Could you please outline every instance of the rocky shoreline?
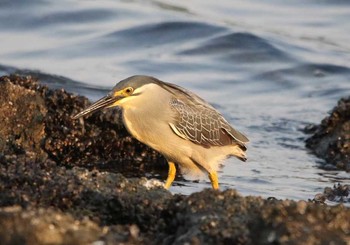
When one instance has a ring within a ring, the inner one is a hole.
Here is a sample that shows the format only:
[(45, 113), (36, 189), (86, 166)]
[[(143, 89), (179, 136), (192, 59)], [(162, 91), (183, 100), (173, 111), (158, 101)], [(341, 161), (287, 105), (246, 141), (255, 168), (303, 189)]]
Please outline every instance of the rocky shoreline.
[(329, 169), (341, 169), (350, 172), (350, 97), (340, 99), (336, 107), (334, 107), (329, 116), (322, 120), (321, 125), (311, 125), (306, 130), (307, 133), (312, 133), (311, 137), (307, 139), (306, 146), (312, 150), (317, 156), (326, 160), (327, 164), (324, 168)]
[(163, 158), (157, 153), (130, 137), (120, 122), (120, 115), (111, 111), (99, 112), (83, 120), (73, 121), (69, 117), (88, 105), (89, 101), (84, 97), (72, 95), (62, 90), (53, 91), (42, 85), (30, 77), (6, 76), (0, 78), (0, 120), (3, 125), (0, 130), (0, 238), (2, 244), (261, 244), (350, 244), (350, 209), (342, 205), (332, 206), (325, 205), (323, 201), (332, 199), (331, 193), (344, 196), (344, 201), (349, 194), (349, 186), (336, 187), (321, 194), (312, 201), (298, 201), (267, 199), (256, 197), (243, 197), (234, 190), (218, 191), (207, 189), (189, 196), (175, 195), (164, 189), (159, 181), (139, 178), (134, 173), (142, 174), (148, 172), (157, 171), (166, 175), (167, 165)]

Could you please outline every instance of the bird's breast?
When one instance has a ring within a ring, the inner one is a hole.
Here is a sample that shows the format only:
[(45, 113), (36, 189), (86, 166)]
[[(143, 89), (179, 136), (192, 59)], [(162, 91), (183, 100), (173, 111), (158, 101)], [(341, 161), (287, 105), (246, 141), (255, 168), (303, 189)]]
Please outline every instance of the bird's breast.
[(130, 134), (138, 140), (143, 143), (148, 145), (156, 150), (160, 151), (159, 150), (161, 144), (166, 144), (166, 140), (169, 136), (170, 130), (167, 117), (165, 119), (163, 113), (167, 112), (159, 112), (155, 113), (147, 112), (134, 108), (132, 109), (128, 109), (123, 111), (123, 120), (126, 127)]

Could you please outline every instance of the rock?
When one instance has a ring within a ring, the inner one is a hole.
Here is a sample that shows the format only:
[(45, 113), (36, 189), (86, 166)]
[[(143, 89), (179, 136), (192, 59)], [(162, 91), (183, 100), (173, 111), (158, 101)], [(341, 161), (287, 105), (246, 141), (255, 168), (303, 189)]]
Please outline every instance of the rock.
[(350, 185), (344, 185), (338, 184), (333, 186), (333, 188), (327, 187), (325, 188), (323, 193), (319, 193), (315, 195), (315, 199), (311, 200), (317, 203), (324, 203), (327, 201), (334, 203), (350, 203)]
[(6, 152), (21, 153), (28, 155), (33, 151), (37, 157), (46, 155), (60, 165), (69, 166), (81, 166), (92, 169), (94, 168), (122, 172), (128, 176), (141, 176), (145, 173), (156, 171), (167, 175), (167, 164), (161, 155), (131, 137), (121, 123), (120, 114), (114, 110), (107, 110), (95, 113), (85, 119), (77, 120), (72, 120), (71, 116), (87, 107), (90, 103), (85, 97), (73, 95), (62, 90), (51, 90), (40, 84), (34, 79), (30, 77), (10, 76), (0, 77), (0, 118), (5, 124), (0, 130), (0, 150), (6, 150)]
[[(0, 162), (0, 206), (9, 209), (19, 207), (18, 215), (5, 219), (0, 210), (0, 230), (6, 230), (9, 222), (13, 222), (10, 227), (18, 226), (17, 233), (10, 233), (3, 244), (86, 244), (92, 241), (100, 241), (104, 244), (117, 244), (121, 243), (130, 244), (141, 244), (149, 240), (154, 235), (154, 224), (159, 224), (159, 216), (165, 207), (165, 203), (172, 198), (171, 194), (160, 185), (151, 184), (144, 178), (137, 178), (127, 179), (120, 174), (106, 172), (76, 167), (69, 169), (50, 160), (40, 163), (28, 158), (20, 159), (12, 155), (2, 158)], [(56, 225), (55, 217), (57, 212), (65, 217), (66, 221), (58, 224), (60, 232), (52, 235), (50, 230), (46, 231), (51, 223)], [(90, 226), (98, 227), (97, 231), (80, 226), (85, 220)], [(31, 237), (36, 237), (40, 229), (44, 229), (39, 240), (35, 240)], [(71, 229), (77, 232), (81, 237), (76, 241), (78, 235), (72, 234)], [(49, 212), (43, 212), (42, 208), (53, 210)], [(33, 226), (33, 222), (43, 224), (39, 226)], [(14, 243), (12, 239), (16, 240), (20, 238), (19, 243)], [(69, 224), (79, 224), (71, 228)], [(2, 235), (0, 231), (0, 239)]]
[[(19, 205), (23, 207), (37, 206), (49, 206), (58, 208), (64, 211), (71, 212), (76, 217), (81, 218), (86, 216), (98, 222), (105, 223), (123, 223), (128, 221), (123, 215), (126, 209), (129, 213), (128, 218), (132, 210), (140, 221), (149, 218), (147, 213), (151, 214), (150, 209), (154, 211), (156, 204), (172, 195), (161, 186), (154, 186), (152, 193), (146, 185), (146, 179), (126, 179), (123, 175), (93, 170), (91, 171), (83, 168), (75, 167), (71, 169), (57, 165), (54, 161), (47, 161), (43, 163), (35, 162), (31, 160), (20, 160), (8, 157), (0, 164), (0, 206)], [(149, 208), (148, 212), (145, 211), (146, 206), (136, 206), (134, 205), (148, 202), (147, 208)], [(140, 207), (142, 209), (140, 213), (145, 213), (146, 217), (138, 213)]]
[(96, 223), (86, 220), (77, 221), (70, 215), (51, 208), (23, 209), (18, 206), (14, 206), (10, 207), (0, 208), (0, 236), (2, 244), (16, 244), (20, 245), (25, 244), (88, 244), (97, 241), (102, 234), (102, 230)]
[[(73, 217), (74, 221), (63, 223), (62, 229), (70, 230), (63, 224), (87, 222), (93, 227), (100, 228), (93, 234), (100, 234), (98, 240), (112, 244), (128, 241), (132, 244), (204, 244), (266, 244), (270, 243), (293, 244), (346, 244), (350, 237), (350, 209), (343, 206), (330, 207), (303, 201), (276, 200), (276, 199), (265, 200), (259, 197), (242, 197), (234, 190), (228, 190), (221, 192), (207, 189), (189, 196), (171, 195), (168, 191), (156, 186), (150, 189), (146, 179), (127, 179), (118, 174), (80, 168), (67, 169), (59, 166), (53, 162), (49, 165), (43, 165), (39, 168), (28, 162), (22, 165), (11, 163), (6, 163), (7, 169), (0, 169), (0, 206), (21, 205), (24, 214), (28, 210), (35, 213), (23, 222), (18, 220), (18, 225), (24, 226), (20, 231), (19, 236), (26, 237), (37, 232), (37, 227), (32, 225), (32, 220), (49, 219), (40, 222), (55, 222), (51, 215), (40, 215), (40, 207), (50, 208), (60, 212), (69, 217)], [(62, 239), (72, 239), (70, 232), (65, 232)], [(90, 238), (90, 234), (86, 237), (81, 237), (82, 244)], [(4, 230), (3, 222), (0, 214), (0, 230)], [(47, 244), (37, 242), (34, 244)], [(41, 241), (46, 241), (43, 237)]]
[(45, 118), (47, 111), (43, 98), (39, 94), (32, 90), (29, 90), (21, 86), (11, 83), (10, 79), (5, 77), (0, 84), (0, 119), (1, 123), (0, 132), (0, 151), (4, 154), (17, 154), (26, 152), (35, 154), (36, 157), (46, 159), (46, 154), (41, 147), (41, 143), (44, 138), (45, 130), (44, 118)]
[(342, 169), (349, 172), (350, 170), (350, 97), (344, 98), (339, 101), (337, 106), (333, 109), (329, 116), (322, 120), (321, 124), (313, 127), (309, 127), (305, 130), (314, 134), (306, 140), (306, 146), (312, 150), (318, 157), (325, 159), (326, 163), (334, 165), (337, 169)]
[(77, 220), (71, 215), (53, 208), (30, 208), (24, 209), (18, 206), (12, 206), (10, 207), (0, 208), (0, 234), (1, 244), (21, 245), (23, 244), (48, 245), (71, 244), (69, 245), (102, 244), (143, 244), (146, 242), (151, 243), (140, 236), (139, 228), (135, 225), (124, 225), (106, 226), (102, 227), (88, 219)]
[(167, 232), (162, 238), (163, 244), (346, 244), (350, 242), (350, 210), (342, 206), (332, 207), (318, 205), (303, 201), (275, 200), (268, 201), (258, 197), (242, 197), (233, 190), (228, 190), (221, 192), (207, 190), (193, 194), (188, 197), (177, 197), (166, 210)]

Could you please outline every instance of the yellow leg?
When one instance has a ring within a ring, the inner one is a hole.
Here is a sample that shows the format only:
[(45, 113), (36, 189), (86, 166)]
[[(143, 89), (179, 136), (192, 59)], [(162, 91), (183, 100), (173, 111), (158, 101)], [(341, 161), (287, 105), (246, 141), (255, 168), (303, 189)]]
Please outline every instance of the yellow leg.
[(208, 175), (211, 182), (212, 186), (213, 189), (218, 190), (219, 188), (218, 177), (216, 172), (214, 171), (208, 173), (210, 174)]
[(176, 172), (176, 168), (174, 163), (169, 161), (168, 164), (169, 164), (169, 168), (168, 175), (165, 185), (164, 184), (165, 189), (169, 189), (171, 185), (175, 178)]

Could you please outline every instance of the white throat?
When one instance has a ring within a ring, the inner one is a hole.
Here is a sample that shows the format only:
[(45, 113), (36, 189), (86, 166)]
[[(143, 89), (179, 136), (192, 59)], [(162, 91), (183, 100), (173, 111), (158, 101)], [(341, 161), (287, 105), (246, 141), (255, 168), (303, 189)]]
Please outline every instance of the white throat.
[(144, 85), (134, 90), (133, 95), (132, 95), (121, 100), (120, 101), (120, 105), (122, 108), (127, 110), (130, 109), (140, 108), (157, 105), (159, 98), (157, 97), (159, 93), (159, 92), (163, 90), (157, 85), (153, 83), (151, 83)]

